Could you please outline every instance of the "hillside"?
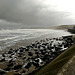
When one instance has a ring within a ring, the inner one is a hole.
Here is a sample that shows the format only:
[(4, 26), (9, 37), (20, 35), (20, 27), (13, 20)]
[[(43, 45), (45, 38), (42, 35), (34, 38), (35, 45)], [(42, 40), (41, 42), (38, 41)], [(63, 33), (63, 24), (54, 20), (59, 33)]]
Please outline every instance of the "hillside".
[(54, 26), (51, 28), (56, 29), (68, 29), (74, 27), (75, 25), (61, 25), (59, 26)]

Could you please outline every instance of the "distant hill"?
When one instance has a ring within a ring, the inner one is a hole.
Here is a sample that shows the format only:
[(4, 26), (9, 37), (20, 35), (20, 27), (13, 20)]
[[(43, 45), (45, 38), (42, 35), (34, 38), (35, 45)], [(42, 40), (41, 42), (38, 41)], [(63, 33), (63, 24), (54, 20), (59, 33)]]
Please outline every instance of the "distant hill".
[(54, 29), (68, 29), (74, 27), (75, 25), (62, 25), (58, 26), (55, 26)]
[(75, 25), (61, 25), (59, 26), (57, 25), (53, 26), (55, 25), (47, 26), (40, 26), (42, 27), (36, 26), (32, 26), (26, 27), (26, 25), (19, 24), (19, 25), (16, 24), (15, 26), (15, 24), (3, 25), (0, 24), (0, 29), (68, 29), (73, 27), (74, 26), (75, 26)]

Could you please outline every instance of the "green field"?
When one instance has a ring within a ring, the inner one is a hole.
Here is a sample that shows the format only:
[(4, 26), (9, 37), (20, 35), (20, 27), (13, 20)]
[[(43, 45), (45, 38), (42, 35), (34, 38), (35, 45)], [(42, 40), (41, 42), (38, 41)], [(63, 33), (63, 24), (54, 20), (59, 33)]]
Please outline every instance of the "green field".
[(32, 75), (56, 75), (61, 68), (62, 68), (64, 64), (68, 62), (70, 58), (72, 58), (75, 53), (75, 44), (73, 45), (65, 51), (59, 55), (59, 56), (52, 61), (41, 69), (39, 70), (35, 73)]

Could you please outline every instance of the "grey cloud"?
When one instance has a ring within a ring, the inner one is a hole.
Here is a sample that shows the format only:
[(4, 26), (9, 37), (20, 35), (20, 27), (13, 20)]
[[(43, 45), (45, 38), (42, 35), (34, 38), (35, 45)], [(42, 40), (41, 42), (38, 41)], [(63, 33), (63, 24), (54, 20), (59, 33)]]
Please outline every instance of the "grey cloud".
[(29, 25), (30, 26), (40, 25), (43, 26), (49, 25), (47, 26), (51, 25), (64, 24), (68, 24), (73, 23), (72, 19), (68, 18), (69, 14), (70, 13), (55, 11), (51, 11), (53, 10), (48, 9), (39, 2), (39, 1), (43, 1), (41, 0), (0, 0), (0, 19), (4, 19), (2, 20), (10, 22), (13, 23), (11, 22), (17, 23), (21, 23), (27, 26)]

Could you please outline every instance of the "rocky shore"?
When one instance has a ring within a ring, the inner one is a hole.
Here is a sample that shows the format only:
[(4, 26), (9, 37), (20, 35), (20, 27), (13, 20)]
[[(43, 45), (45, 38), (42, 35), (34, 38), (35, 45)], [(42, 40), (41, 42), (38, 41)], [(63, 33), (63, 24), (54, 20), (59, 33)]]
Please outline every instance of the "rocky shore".
[(72, 36), (61, 36), (63, 37), (55, 38), (47, 38), (44, 40), (43, 40), (32, 42), (32, 44), (25, 47), (21, 47), (14, 49), (12, 48), (8, 50), (8, 51), (1, 54), (0, 55), (0, 74), (3, 75), (22, 75), (29, 74), (38, 69), (42, 67), (51, 61), (59, 55), (68, 48), (75, 43), (74, 42), (72, 39)]

